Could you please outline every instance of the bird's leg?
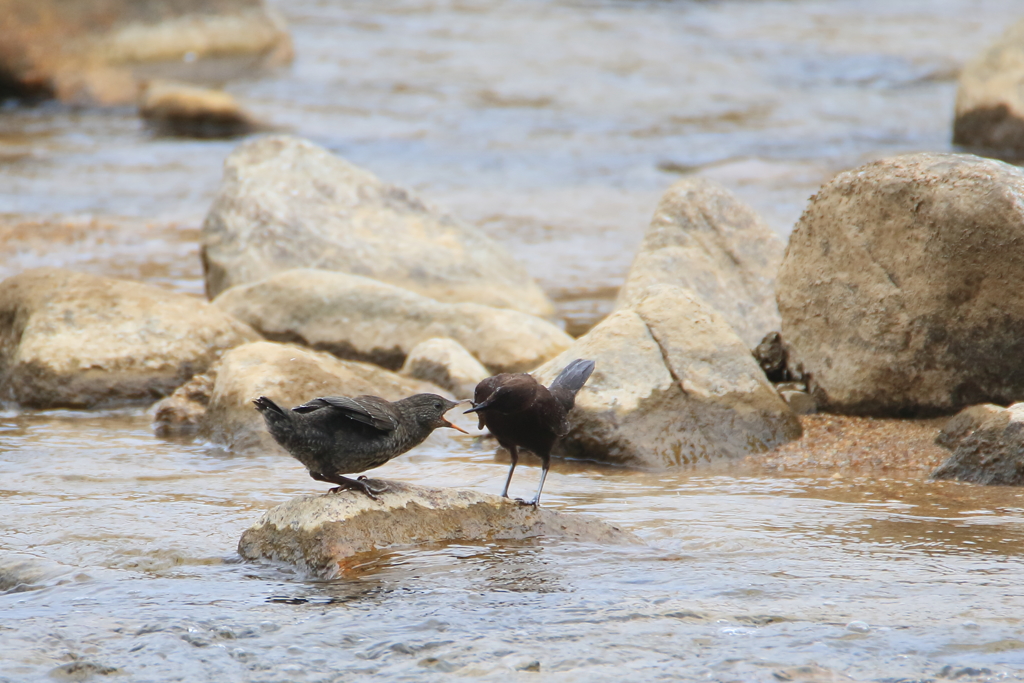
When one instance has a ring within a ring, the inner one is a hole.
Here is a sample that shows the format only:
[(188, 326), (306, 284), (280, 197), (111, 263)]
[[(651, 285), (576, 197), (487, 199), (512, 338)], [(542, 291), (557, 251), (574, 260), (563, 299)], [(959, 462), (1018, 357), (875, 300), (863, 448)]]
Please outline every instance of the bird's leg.
[(501, 496), (507, 498), (508, 496), (508, 490), (518, 459), (518, 451), (517, 446), (512, 445), (507, 447), (506, 447), (510, 455), (511, 460), (511, 464)]
[(310, 472), (310, 476), (315, 480), (338, 484), (337, 487), (330, 489), (329, 493), (337, 493), (344, 490), (360, 490), (373, 500), (379, 500), (376, 494), (384, 493), (387, 489), (386, 485), (376, 489), (370, 486), (365, 479), (365, 477), (355, 480), (337, 474), (333, 475), (326, 475), (322, 473)]
[(547, 475), (550, 463), (550, 455), (546, 456), (542, 456), (542, 471), (535, 499), (528, 504), (535, 507), (539, 506), (539, 503), (546, 476)]

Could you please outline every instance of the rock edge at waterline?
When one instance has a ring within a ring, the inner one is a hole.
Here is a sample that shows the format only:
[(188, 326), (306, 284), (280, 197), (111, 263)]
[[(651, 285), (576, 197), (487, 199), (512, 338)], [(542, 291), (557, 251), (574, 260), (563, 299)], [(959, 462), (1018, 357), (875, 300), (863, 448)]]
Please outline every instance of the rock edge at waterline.
[(546, 508), (524, 505), (507, 498), (466, 489), (425, 487), (396, 481), (372, 480), (375, 485), (386, 483), (388, 487), (377, 502), (357, 491), (299, 496), (269, 510), (241, 536), (238, 553), (247, 560), (263, 559), (290, 564), (325, 579), (341, 575), (351, 565), (347, 560), (358, 554), (398, 545), (459, 541), (472, 542), (531, 539), (543, 537), (609, 544), (640, 544), (640, 540), (631, 533), (589, 516), (557, 512)]

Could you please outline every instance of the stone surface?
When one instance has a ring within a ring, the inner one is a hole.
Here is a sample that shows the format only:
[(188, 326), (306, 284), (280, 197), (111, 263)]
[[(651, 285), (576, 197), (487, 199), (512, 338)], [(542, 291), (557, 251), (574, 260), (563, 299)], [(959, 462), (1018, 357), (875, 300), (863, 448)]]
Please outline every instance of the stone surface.
[(774, 297), (774, 281), (785, 250), (784, 243), (755, 212), (722, 187), (706, 179), (695, 177), (678, 181), (662, 197), (618, 297), (617, 307), (626, 307), (637, 293), (654, 284), (673, 284), (689, 288), (724, 318), (749, 348), (753, 348), (770, 331), (779, 329), (780, 320)]
[(53, 268), (41, 268), (23, 272), (0, 283), (0, 399), (33, 408), (68, 407), (80, 408), (134, 401), (151, 401), (166, 395), (193, 376), (206, 370), (229, 348), (260, 338), (251, 328), (201, 300), (148, 285)]
[(458, 342), (449, 338), (431, 338), (419, 343), (410, 351), (400, 372), (401, 374), (432, 383), (448, 390), (458, 399), (473, 398), (476, 384), (492, 374)]
[(158, 80), (147, 83), (139, 99), (139, 114), (158, 135), (206, 138), (225, 138), (248, 134), (260, 129), (261, 125), (247, 113), (231, 95), (222, 91), (175, 82)]
[(956, 442), (951, 457), (931, 474), (935, 479), (953, 479), (987, 485), (1024, 485), (1024, 403), (1017, 403), (1006, 409), (994, 410), (989, 407), (978, 406), (981, 410), (965, 416), (958, 426), (962, 429), (965, 423), (977, 421), (976, 426)]
[(1005, 425), (1009, 418), (1009, 413), (1004, 407), (993, 404), (980, 404), (966, 408), (947, 420), (935, 439), (936, 444), (952, 450), (965, 438), (986, 422), (991, 426), (997, 421), (1001, 421), (1001, 427)]
[(982, 401), (1006, 404), (1024, 395), (1024, 291), (1013, 285), (1024, 277), (1024, 170), (1002, 163), (968, 155), (916, 154), (885, 159), (838, 175), (814, 197), (795, 228), (778, 279), (777, 293), (791, 365), (797, 361), (810, 376), (809, 385), (820, 409), (830, 412), (883, 416), (920, 416), (948, 413)]
[(139, 83), (154, 77), (176, 78), (192, 81), (222, 81), (232, 77), (250, 74), (253, 70), (287, 63), (292, 57), (292, 43), (280, 16), (257, 0), (7, 0), (0, 0), (0, 88), (8, 93), (51, 96), (74, 103), (129, 104), (136, 101)]
[(1018, 159), (1024, 157), (1024, 18), (1011, 25), (1002, 37), (966, 65), (960, 74), (956, 102), (953, 140), (955, 144), (987, 148)]
[(375, 278), (444, 302), (470, 302), (518, 310), (543, 317), (552, 315), (554, 308), (537, 285), (500, 245), (470, 226), (427, 205), (403, 189), (382, 182), (372, 174), (307, 141), (290, 136), (267, 136), (242, 143), (225, 161), (224, 178), (203, 227), (203, 251), (207, 292), (211, 299), (230, 286), (258, 281), (278, 272), (294, 268), (319, 268)]
[(209, 404), (214, 385), (214, 373), (205, 373), (193, 376), (190, 380), (178, 388), (169, 396), (156, 403), (151, 410), (153, 416), (155, 433), (160, 436), (184, 435), (194, 433), (198, 428)]
[(808, 392), (801, 390), (788, 390), (779, 390), (779, 394), (794, 413), (798, 415), (803, 415), (814, 414), (817, 410), (817, 406), (813, 398)]
[(532, 369), (567, 348), (574, 340), (550, 322), (518, 311), (468, 303), (442, 303), (405, 289), (364, 277), (317, 269), (295, 269), (282, 272), (255, 283), (237, 286), (225, 291), (214, 300), (214, 305), (251, 325), (269, 339), (296, 342), (333, 353), (342, 358), (371, 362), (393, 370), (400, 369), (410, 351), (421, 342), (434, 337), (450, 337), (461, 344), (482, 363), (495, 372), (514, 372)]
[(683, 287), (659, 284), (635, 296), (632, 309), (619, 309), (574, 343), (571, 348), (532, 373), (546, 385), (575, 357), (595, 360), (595, 372), (577, 396), (575, 409), (569, 414), (571, 432), (555, 446), (556, 455), (636, 466), (660, 468), (742, 456), (763, 451), (801, 435), (799, 421), (765, 377), (747, 347), (720, 315)]
[(357, 555), (392, 546), (442, 542), (487, 543), (495, 541), (552, 538), (607, 544), (636, 544), (640, 542), (633, 534), (588, 516), (556, 512), (547, 508), (522, 505), (506, 498), (465, 489), (433, 488), (387, 480), (389, 489), (375, 502), (360, 492), (346, 491), (333, 494), (299, 496), (268, 511), (241, 536), (238, 553), (248, 560), (263, 559), (291, 564), (321, 578), (335, 578), (360, 561)]
[(338, 359), (328, 353), (316, 352), (290, 345), (270, 342), (257, 342), (240, 346), (225, 355), (213, 369), (215, 380), (207, 409), (199, 420), (199, 435), (236, 453), (252, 449), (271, 450), (286, 454), (265, 429), (263, 420), (250, 401), (261, 395), (269, 397), (283, 407), (289, 408), (317, 397), (336, 395), (354, 396), (366, 394), (378, 396), (392, 401), (418, 393), (435, 393), (446, 396), (445, 391), (433, 385), (401, 376), (372, 365)]

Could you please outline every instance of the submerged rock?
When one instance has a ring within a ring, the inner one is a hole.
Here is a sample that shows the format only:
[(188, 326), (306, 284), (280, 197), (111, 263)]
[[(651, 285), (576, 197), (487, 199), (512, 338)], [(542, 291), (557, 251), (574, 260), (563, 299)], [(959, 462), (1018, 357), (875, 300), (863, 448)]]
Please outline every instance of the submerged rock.
[(464, 489), (426, 487), (388, 480), (370, 480), (375, 486), (386, 482), (388, 489), (376, 502), (360, 492), (346, 491), (333, 494), (299, 496), (268, 511), (242, 535), (238, 547), (239, 555), (248, 560), (262, 559), (291, 564), (322, 578), (335, 578), (358, 561), (356, 555), (397, 545), (446, 542), (488, 543), (492, 541), (555, 538), (605, 544), (631, 544), (641, 542), (632, 534), (594, 518), (526, 505), (495, 495)]
[(223, 91), (166, 81), (153, 81), (148, 83), (139, 100), (139, 114), (158, 135), (204, 138), (223, 138), (240, 136), (254, 132), (263, 127), (245, 111), (231, 95)]
[(594, 359), (597, 369), (577, 396), (575, 409), (569, 414), (570, 432), (554, 447), (557, 455), (637, 466), (661, 468), (759, 453), (801, 435), (800, 422), (762, 373), (748, 349), (722, 317), (687, 290), (679, 286), (659, 285), (637, 294), (631, 309), (619, 309), (574, 343), (571, 348), (533, 373), (546, 386), (574, 358)]
[(0, 88), (11, 94), (55, 96), (64, 101), (81, 103), (130, 104), (136, 100), (139, 82), (155, 77), (219, 81), (250, 73), (257, 69), (285, 64), (292, 59), (292, 44), (282, 18), (259, 0), (72, 0), (0, 0)]
[(618, 298), (618, 307), (628, 306), (635, 294), (654, 284), (672, 284), (686, 287), (719, 313), (749, 347), (753, 348), (766, 333), (779, 328), (780, 320), (774, 296), (774, 281), (785, 250), (784, 243), (755, 212), (722, 187), (706, 179), (696, 177), (679, 180), (662, 197)]
[(392, 401), (418, 393), (447, 394), (444, 390), (429, 384), (401, 376), (369, 364), (340, 360), (329, 354), (311, 351), (290, 345), (268, 342), (256, 342), (240, 346), (226, 354), (213, 369), (215, 380), (207, 408), (198, 421), (199, 434), (210, 441), (236, 452), (252, 449), (269, 450), (285, 453), (266, 430), (263, 419), (252, 405), (252, 400), (261, 395), (269, 397), (284, 408), (289, 408), (317, 397), (337, 395), (352, 396), (366, 394), (378, 396)]
[(551, 322), (517, 311), (470, 303), (442, 303), (406, 289), (364, 277), (318, 269), (294, 269), (278, 273), (258, 282), (232, 287), (214, 299), (214, 305), (251, 325), (269, 339), (297, 342), (332, 353), (341, 358), (371, 362), (393, 370), (401, 368), (409, 352), (420, 342), (436, 337), (448, 337), (456, 340), (487, 367), (496, 372), (528, 371), (566, 349), (574, 341)]
[(456, 341), (449, 338), (431, 338), (418, 344), (410, 351), (400, 372), (401, 374), (432, 383), (448, 390), (458, 399), (472, 398), (477, 384), (490, 375), (489, 371)]
[(776, 291), (783, 321), (782, 334), (789, 347), (790, 365), (798, 361), (810, 376), (810, 388), (820, 408), (830, 412), (883, 416), (924, 416), (951, 412), (982, 401), (1006, 404), (1024, 396), (1024, 366), (1018, 361), (1024, 353), (1024, 292), (1011, 284), (1024, 279), (1024, 171), (1007, 164), (968, 155), (914, 154), (882, 160), (838, 175), (814, 197), (792, 233)]
[(976, 406), (956, 416), (944, 430), (946, 437), (944, 441), (952, 447), (953, 455), (931, 474), (934, 479), (951, 479), (988, 485), (1024, 486), (1024, 403), (1016, 403), (1005, 409), (991, 406)]
[(256, 282), (281, 271), (296, 268), (317, 268), (364, 276), (392, 284), (443, 302), (470, 302), (517, 310), (543, 317), (552, 315), (554, 307), (538, 286), (502, 247), (478, 230), (427, 205), (407, 191), (382, 182), (372, 174), (307, 141), (290, 136), (268, 136), (242, 143), (225, 161), (224, 178), (203, 227), (203, 255), (207, 294), (211, 299), (234, 285)]
[(1018, 20), (998, 40), (965, 66), (960, 75), (956, 101), (953, 142), (960, 145), (985, 148), (1016, 158), (1024, 158), (1024, 20)]
[(251, 328), (217, 308), (188, 295), (167, 291), (150, 285), (52, 268), (41, 268), (23, 272), (0, 283), (0, 399), (35, 408), (66, 407), (85, 408), (99, 405), (134, 401), (151, 401), (166, 395), (198, 373), (202, 373), (228, 349), (260, 338)]

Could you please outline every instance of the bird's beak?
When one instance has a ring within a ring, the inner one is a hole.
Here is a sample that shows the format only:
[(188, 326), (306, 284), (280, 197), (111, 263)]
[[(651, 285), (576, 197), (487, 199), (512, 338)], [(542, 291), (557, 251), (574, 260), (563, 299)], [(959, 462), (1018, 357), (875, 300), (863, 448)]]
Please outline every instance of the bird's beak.
[(494, 395), (486, 400), (478, 404), (476, 404), (468, 410), (464, 411), (464, 414), (474, 413), (487, 408), (494, 402)]
[(468, 435), (469, 433), (460, 427), (442, 418), (443, 425), (447, 427), (451, 428)]

